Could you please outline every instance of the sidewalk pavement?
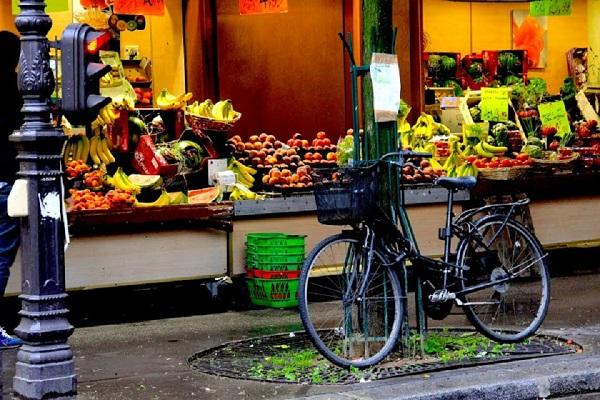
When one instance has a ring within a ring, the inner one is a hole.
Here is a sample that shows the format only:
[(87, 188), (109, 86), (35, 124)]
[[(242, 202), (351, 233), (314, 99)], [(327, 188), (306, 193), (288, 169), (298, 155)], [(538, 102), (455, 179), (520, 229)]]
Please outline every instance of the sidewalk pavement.
[[(194, 398), (210, 400), (251, 399), (283, 399), (302, 398), (314, 400), (339, 399), (391, 399), (429, 400), (434, 399), (509, 399), (513, 400), (546, 398), (597, 392), (600, 399), (600, 316), (600, 301), (596, 295), (600, 282), (600, 274), (574, 278), (553, 279), (554, 292), (550, 310), (543, 332), (569, 338), (583, 346), (584, 352), (575, 354), (478, 366), (351, 385), (312, 385), (278, 384), (218, 377), (204, 374), (191, 370), (187, 364), (188, 357), (201, 350), (229, 341), (301, 329), (297, 310), (256, 310), (101, 326), (77, 329), (70, 341), (74, 354), (79, 383), (79, 399), (89, 400), (186, 399)], [(10, 390), (17, 350), (0, 351), (3, 366), (2, 377), (4, 399), (11, 399)], [(441, 321), (442, 325), (452, 326), (465, 320), (460, 316), (455, 316), (447, 321)]]

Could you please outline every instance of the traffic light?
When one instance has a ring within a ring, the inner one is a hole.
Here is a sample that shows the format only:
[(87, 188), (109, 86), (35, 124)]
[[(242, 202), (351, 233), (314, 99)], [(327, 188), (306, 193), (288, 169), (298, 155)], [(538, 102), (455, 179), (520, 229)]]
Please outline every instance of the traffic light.
[(102, 108), (111, 102), (111, 98), (100, 96), (100, 79), (106, 74), (111, 71), (111, 67), (99, 62), (99, 51), (107, 45), (111, 38), (108, 32), (98, 32), (86, 24), (80, 24), (72, 23), (64, 30), (61, 41), (62, 91), (62, 109), (64, 114), (71, 123), (79, 125), (84, 125), (94, 120)]

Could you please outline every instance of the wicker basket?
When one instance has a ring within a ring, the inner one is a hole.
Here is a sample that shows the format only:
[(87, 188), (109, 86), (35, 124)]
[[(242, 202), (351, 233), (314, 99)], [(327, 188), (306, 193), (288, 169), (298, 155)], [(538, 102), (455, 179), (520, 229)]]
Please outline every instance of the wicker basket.
[(527, 166), (518, 166), (514, 167), (490, 168), (479, 168), (479, 176), (481, 179), (494, 180), (511, 180), (522, 177), (530, 171), (531, 167)]
[(188, 124), (195, 133), (199, 131), (206, 131), (221, 132), (226, 133), (230, 131), (238, 120), (241, 118), (242, 114), (236, 111), (236, 115), (234, 119), (229, 121), (221, 121), (209, 118), (194, 115), (186, 113), (185, 117)]
[[(533, 158), (534, 163), (544, 166), (551, 167), (561, 167), (566, 166), (574, 161), (579, 158), (580, 153), (573, 152), (571, 157), (566, 159), (553, 159), (545, 158), (541, 159)], [(544, 156), (545, 155), (551, 152), (544, 152)]]

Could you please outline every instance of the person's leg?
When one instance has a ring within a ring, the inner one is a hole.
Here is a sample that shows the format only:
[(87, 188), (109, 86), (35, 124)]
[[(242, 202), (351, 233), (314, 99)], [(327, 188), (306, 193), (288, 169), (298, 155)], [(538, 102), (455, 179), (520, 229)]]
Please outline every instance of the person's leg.
[[(11, 266), (14, 262), (19, 244), (19, 219), (14, 219), (9, 217), (7, 211), (7, 201), (10, 190), (10, 186), (5, 186), (0, 189), (0, 302), (4, 295), (8, 280)], [(19, 340), (10, 336), (0, 326), (0, 349), (18, 346), (22, 342)]]

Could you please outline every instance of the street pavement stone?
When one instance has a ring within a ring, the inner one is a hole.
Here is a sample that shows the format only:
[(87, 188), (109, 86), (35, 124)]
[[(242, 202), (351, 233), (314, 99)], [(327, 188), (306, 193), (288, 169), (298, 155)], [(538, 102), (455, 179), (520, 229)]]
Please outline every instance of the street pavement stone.
[[(196, 352), (231, 341), (302, 329), (297, 310), (278, 310), (268, 309), (214, 314), (113, 325), (78, 328), (70, 340), (74, 355), (79, 384), (78, 399), (91, 400), (201, 399), (212, 400), (249, 399), (371, 400), (500, 399), (536, 399), (546, 397), (577, 396), (592, 392), (600, 392), (600, 304), (600, 297), (595, 295), (600, 284), (600, 273), (579, 277), (553, 278), (553, 299), (543, 333), (569, 338), (583, 346), (583, 353), (462, 368), (350, 385), (312, 385), (280, 384), (225, 378), (191, 371), (186, 360)], [(17, 350), (0, 351), (2, 367), (2, 395), (9, 400)], [(454, 315), (438, 324), (449, 327), (464, 325), (464, 316)]]

